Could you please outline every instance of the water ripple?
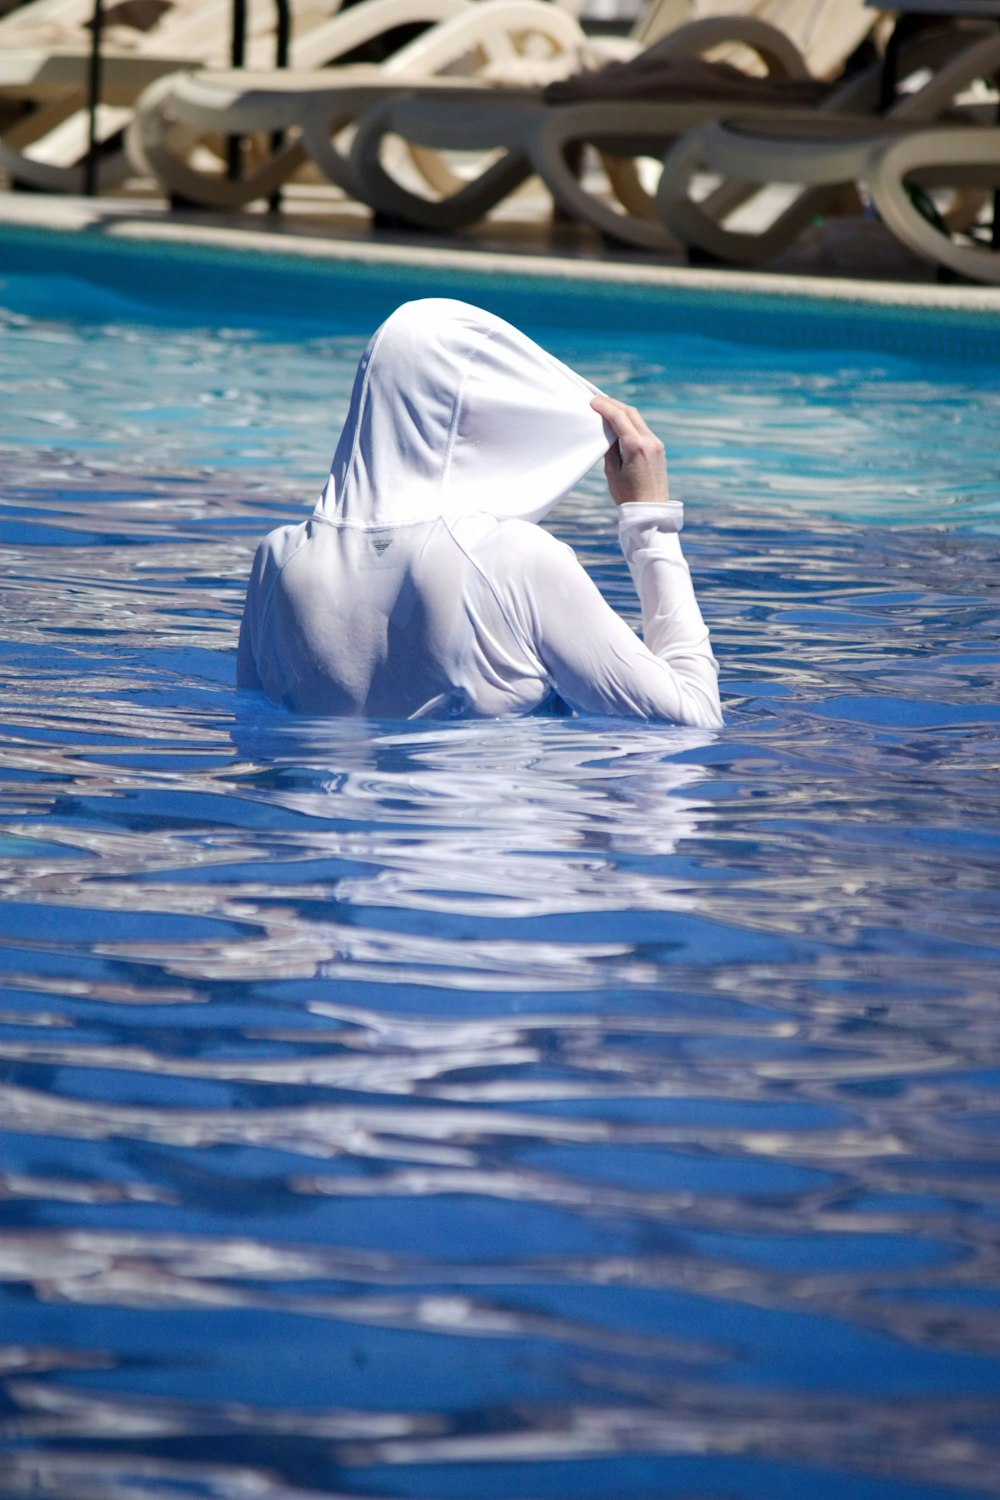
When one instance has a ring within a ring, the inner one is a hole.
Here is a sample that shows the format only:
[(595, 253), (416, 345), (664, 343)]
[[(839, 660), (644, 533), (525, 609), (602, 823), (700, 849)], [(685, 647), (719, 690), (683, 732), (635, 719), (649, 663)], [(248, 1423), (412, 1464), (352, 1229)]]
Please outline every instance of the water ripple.
[[(701, 341), (561, 340), (560, 353), (647, 408), (669, 437), (673, 483), (689, 504), (689, 551), (723, 671), (728, 727), (720, 734), (574, 718), (457, 725), (299, 721), (233, 692), (233, 644), (250, 547), (271, 523), (296, 516), (322, 477), (362, 334), (132, 323), (111, 293), (82, 316), (0, 316), (0, 613), (6, 688), (0, 743), (0, 1120), (6, 1141), (0, 1181), (0, 1492), (72, 1500), (335, 1500), (349, 1496), (602, 1500), (713, 1494), (955, 1500), (1000, 1488), (995, 1395), (1000, 1377), (997, 968), (1000, 846), (996, 386), (988, 371), (806, 352), (777, 357)], [(634, 623), (636, 605), (612, 541), (600, 476), (589, 476), (556, 519), (615, 605)]]

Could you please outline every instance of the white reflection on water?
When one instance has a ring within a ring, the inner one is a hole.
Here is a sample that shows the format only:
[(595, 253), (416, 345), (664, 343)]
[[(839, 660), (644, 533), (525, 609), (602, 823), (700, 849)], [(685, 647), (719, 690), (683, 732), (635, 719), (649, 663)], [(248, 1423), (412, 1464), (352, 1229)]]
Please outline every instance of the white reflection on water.
[[(695, 344), (669, 361), (595, 355), (674, 435), (674, 481), (693, 502), (690, 550), (724, 670), (729, 723), (722, 735), (576, 719), (443, 726), (298, 722), (232, 691), (232, 647), (250, 546), (271, 521), (294, 514), (328, 458), (313, 406), (321, 382), (343, 400), (358, 339), (270, 340), (244, 332), (50, 325), (44, 343), (14, 317), (0, 352), (4, 702), (0, 747), (1, 1119), (6, 1131), (0, 1186), (0, 1492), (94, 1500), (176, 1495), (302, 1500), (364, 1494), (449, 1500), (719, 1494), (939, 1500), (1000, 1490), (995, 1393), (1000, 1382), (997, 966), (1000, 737), (996, 544), (987, 535), (935, 529), (943, 515), (996, 516), (995, 393), (986, 381), (806, 360), (729, 379), (714, 350)], [(614, 604), (636, 615), (594, 481), (587, 480), (559, 520)], [(161, 404), (136, 379), (138, 357), (151, 360)]]

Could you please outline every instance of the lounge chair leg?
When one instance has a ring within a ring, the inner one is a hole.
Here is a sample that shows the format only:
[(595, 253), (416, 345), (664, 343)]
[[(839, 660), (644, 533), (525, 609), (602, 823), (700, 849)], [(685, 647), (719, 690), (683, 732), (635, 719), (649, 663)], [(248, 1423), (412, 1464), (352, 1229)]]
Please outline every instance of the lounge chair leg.
[[(270, 137), (270, 146), (272, 154), (277, 154), (284, 148), (286, 141), (286, 132), (282, 130), (275, 130)], [(268, 214), (277, 214), (281, 212), (282, 206), (282, 190), (279, 185), (268, 199)]]
[(693, 267), (717, 267), (727, 264), (721, 258), (699, 245), (692, 244), (685, 247), (685, 256), (687, 264)]
[[(582, 142), (572, 140), (563, 147), (563, 156), (567, 169), (577, 181), (581, 180), (584, 163), (584, 147)], [(553, 199), (551, 215), (551, 221), (554, 226), (564, 226), (578, 223), (578, 218), (556, 199)], [(609, 243), (613, 243), (609, 237)]]
[(417, 223), (402, 216), (380, 210), (372, 210), (371, 222), (373, 228), (391, 233), (420, 234), (424, 233), (429, 234), (435, 232), (431, 225)]

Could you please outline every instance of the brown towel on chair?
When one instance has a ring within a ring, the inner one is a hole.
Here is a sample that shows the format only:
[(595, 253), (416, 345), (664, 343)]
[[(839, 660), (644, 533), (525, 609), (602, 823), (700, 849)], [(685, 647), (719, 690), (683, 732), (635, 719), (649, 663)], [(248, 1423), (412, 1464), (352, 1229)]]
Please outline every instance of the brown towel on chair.
[(750, 75), (733, 66), (696, 57), (662, 58), (655, 46), (626, 62), (612, 62), (596, 71), (584, 71), (549, 84), (543, 91), (547, 103), (587, 101), (693, 101), (710, 99), (733, 105), (770, 103), (806, 108), (819, 102), (828, 93), (828, 86), (819, 80)]
[[(148, 31), (157, 24), (164, 14), (173, 8), (170, 0), (120, 0), (103, 11), (103, 26), (122, 26), (142, 32)], [(92, 29), (93, 22), (91, 18), (84, 23), (85, 28)]]

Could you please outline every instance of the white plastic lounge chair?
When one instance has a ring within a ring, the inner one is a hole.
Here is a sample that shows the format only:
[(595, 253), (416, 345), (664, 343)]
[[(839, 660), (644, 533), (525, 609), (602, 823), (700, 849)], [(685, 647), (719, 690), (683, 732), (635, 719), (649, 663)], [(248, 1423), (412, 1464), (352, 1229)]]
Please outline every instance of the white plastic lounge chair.
[[(51, 191), (81, 191), (87, 132), (83, 110), (89, 63), (89, 44), (5, 49), (0, 58), (0, 99), (34, 106), (5, 131), (0, 142), (0, 166), (15, 182)], [(183, 0), (156, 27), (125, 50), (118, 45), (106, 52), (102, 73), (102, 104), (99, 114), (99, 139), (107, 141), (119, 134), (130, 121), (136, 100), (154, 79), (209, 61), (224, 65), (231, 28), (231, 0)], [(290, 66), (297, 69), (320, 69), (397, 27), (410, 24), (434, 25), (475, 8), (474, 0), (370, 0), (332, 18), (318, 21), (315, 0), (292, 0), (295, 30), (290, 47)], [(248, 66), (267, 67), (272, 62), (275, 9), (271, 0), (249, 0)], [(123, 152), (102, 159), (98, 184), (103, 190), (118, 184), (130, 169)], [(570, 19), (553, 5), (553, 11)]]
[[(436, 29), (379, 66), (316, 70), (321, 61), (311, 43), (293, 52), (291, 69), (210, 71), (177, 76), (142, 96), (128, 139), (128, 151), (137, 169), (157, 178), (172, 196), (212, 207), (235, 208), (269, 195), (310, 157), (328, 178), (351, 196), (358, 196), (359, 183), (351, 167), (345, 138), (354, 120), (368, 108), (405, 88), (444, 93), (491, 74), (494, 81), (531, 81), (554, 63), (559, 74), (573, 71), (582, 56), (627, 57), (644, 43), (671, 29), (689, 10), (693, 0), (648, 0), (630, 38), (589, 38), (570, 18), (578, 14), (584, 0), (560, 0), (557, 6), (503, 13), (481, 0), (479, 20)], [(198, 138), (222, 132), (261, 136), (269, 132), (287, 133), (291, 143), (270, 152), (235, 184), (196, 160)], [(417, 148), (410, 153), (421, 176), (444, 193), (460, 186), (437, 153)]]
[[(90, 61), (90, 39), (85, 34), (81, 39), (43, 45), (23, 46), (5, 43), (0, 59), (0, 102), (17, 108), (17, 118), (4, 129), (0, 145), (0, 167), (17, 183), (48, 190), (80, 191), (83, 180), (82, 160), (87, 144), (86, 94)], [(164, 73), (216, 55), (222, 60), (228, 47), (231, 28), (231, 0), (181, 0), (170, 7), (150, 30), (123, 36), (119, 27), (110, 26), (102, 71), (102, 94), (98, 120), (99, 138), (106, 141), (122, 128), (127, 109), (150, 82)], [(264, 45), (271, 56), (275, 11), (269, 0), (249, 0), (247, 38), (250, 49)], [(121, 159), (102, 163), (103, 185), (108, 186), (123, 176), (127, 165)]]
[[(468, 86), (468, 78), (451, 71), (492, 62), (516, 66), (532, 45), (546, 53), (578, 45), (582, 32), (569, 13), (543, 0), (463, 0), (456, 14), (432, 27), (381, 64), (345, 66), (307, 71), (296, 65), (283, 72), (235, 70), (174, 75), (151, 87), (138, 103), (126, 145), (135, 168), (156, 177), (170, 195), (208, 206), (232, 209), (271, 195), (310, 156), (328, 177), (351, 196), (358, 189), (347, 153), (338, 148), (335, 135), (373, 103), (399, 90), (417, 85), (442, 91)], [(287, 143), (270, 152), (235, 181), (196, 160), (194, 153), (203, 136), (220, 133), (264, 134), (278, 131), (294, 132)], [(432, 181), (452, 181), (435, 158), (424, 154), (420, 165)]]
[[(518, 113), (512, 106), (506, 120), (489, 100), (477, 110), (449, 108), (451, 101), (397, 100), (362, 121), (355, 147), (355, 172), (365, 178), (367, 201), (407, 221), (435, 227), (457, 227), (492, 207), (490, 172), (499, 177), (499, 165), (447, 201), (436, 203), (400, 184), (378, 159), (381, 140), (391, 131), (428, 146), (455, 145), (460, 117), (469, 144), (503, 146), (534, 168), (564, 212), (615, 240), (643, 248), (676, 252), (678, 242), (667, 214), (660, 220), (635, 169), (635, 157), (664, 152), (678, 139), (699, 140), (698, 127), (712, 140), (711, 121), (733, 110), (720, 99), (693, 104), (597, 101), (538, 109), (528, 105)], [(931, 80), (898, 107), (913, 120), (934, 122), (983, 62), (969, 50), (969, 37), (955, 31), (919, 37), (908, 45), (900, 60), (906, 76), (931, 68)], [(881, 66), (874, 64), (831, 89), (822, 103), (804, 116), (777, 102), (739, 111), (745, 127), (788, 118), (822, 122), (803, 127), (822, 138), (842, 114), (872, 124), (881, 91)], [(691, 212), (713, 226), (756, 191), (715, 159), (723, 185)], [(600, 150), (614, 195), (600, 191), (578, 177), (571, 157), (586, 143)], [(788, 233), (845, 194), (842, 182), (788, 211)], [(712, 253), (709, 239), (691, 239)], [(940, 71), (955, 53), (955, 65)]]
[[(363, 115), (350, 159), (357, 193), (383, 216), (425, 228), (452, 231), (482, 218), (515, 186), (537, 171), (561, 208), (573, 215), (584, 192), (566, 155), (580, 138), (589, 140), (590, 121), (596, 117), (612, 126), (612, 150), (637, 154), (656, 149), (661, 156), (665, 143), (718, 113), (719, 97), (693, 95), (665, 106), (638, 99), (616, 100), (613, 104), (584, 102), (565, 107), (548, 104), (538, 92), (478, 89), (455, 95), (436, 95), (420, 90), (392, 97)], [(803, 61), (790, 41), (765, 23), (751, 19), (694, 22), (660, 40), (642, 58), (651, 54), (674, 67), (734, 38), (755, 52), (774, 78), (801, 81), (809, 77)], [(468, 179), (457, 179), (452, 189), (432, 198), (401, 179), (393, 165), (384, 161), (384, 143), (394, 135), (417, 147), (482, 152), (500, 149), (501, 156)], [(638, 195), (624, 164), (613, 180), (620, 202), (634, 203)]]
[[(542, 100), (538, 88), (519, 91), (486, 86), (469, 91), (469, 77), (442, 76), (468, 48), (473, 23), (454, 23), (404, 49), (380, 68), (335, 69), (322, 74), (217, 72), (178, 75), (149, 90), (139, 102), (127, 142), (135, 167), (156, 177), (171, 195), (214, 207), (234, 208), (270, 194), (307, 158), (344, 192), (385, 213), (430, 227), (450, 228), (480, 216), (531, 174), (530, 154), (520, 148), (522, 127), (531, 133)], [(423, 104), (442, 98), (475, 106), (462, 116), (463, 145), (507, 147), (500, 161), (479, 172), (471, 184), (449, 172), (430, 140), (411, 146), (419, 177), (439, 195), (438, 201), (413, 194), (414, 214), (407, 213), (406, 189), (397, 200), (390, 177), (380, 199), (381, 162), (371, 172), (364, 151), (349, 154), (341, 137), (347, 126), (376, 105), (415, 98)], [(576, 59), (593, 44), (547, 6), (545, 12), (514, 13), (480, 43), (482, 70), (495, 81), (536, 75), (540, 41), (550, 57)], [(689, 56), (722, 41), (753, 45), (775, 73), (801, 78), (806, 70), (796, 50), (781, 33), (753, 19), (698, 22), (671, 33), (658, 44), (679, 56)], [(195, 163), (192, 153), (200, 134), (225, 131), (257, 133), (292, 130), (295, 139), (234, 182)], [(668, 0), (646, 11), (640, 30), (647, 39), (677, 16), (677, 6)], [(705, 118), (705, 110), (688, 108), (677, 126), (685, 130)], [(524, 57), (525, 37), (536, 44), (533, 57)], [(618, 184), (624, 194), (629, 184), (623, 171)]]
[(949, 129), (915, 130), (898, 139), (877, 144), (861, 171), (878, 215), (895, 236), (918, 256), (971, 280), (1000, 285), (1000, 255), (995, 226), (989, 244), (970, 235), (956, 237), (950, 226), (936, 226), (919, 208), (909, 186), (979, 191), (992, 196), (995, 214), (1000, 186), (1000, 129), (981, 126), (967, 130)]
[[(93, 0), (32, 0), (0, 18), (0, 131), (22, 119), (28, 106), (42, 102), (49, 104), (77, 88), (77, 76), (86, 76), (64, 60), (67, 55), (89, 58), (93, 38), (87, 28), (93, 14)], [(110, 51), (131, 49), (162, 23), (167, 27), (167, 43), (157, 43), (167, 55), (173, 55), (168, 30), (197, 0), (111, 0), (105, 9), (104, 42)]]
[[(693, 247), (719, 260), (762, 264), (784, 250), (809, 222), (856, 184), (864, 184), (876, 199), (887, 204), (892, 226), (927, 249), (933, 244), (945, 254), (946, 238), (934, 231), (935, 240), (917, 231), (918, 209), (902, 210), (900, 173), (924, 165), (938, 181), (963, 189), (989, 178), (989, 148), (979, 145), (983, 106), (957, 104), (977, 80), (994, 77), (1000, 67), (1000, 36), (994, 33), (972, 40), (957, 33), (925, 41), (922, 46), (949, 44), (954, 50), (923, 86), (903, 96), (885, 117), (840, 115), (835, 118), (793, 113), (766, 121), (740, 117), (705, 125), (677, 144), (666, 156), (657, 194), (657, 209), (667, 230), (689, 248)], [(751, 231), (726, 224), (725, 214), (691, 196), (692, 179), (706, 171), (756, 187), (785, 183), (804, 189), (769, 222)], [(912, 143), (923, 134), (931, 157), (922, 164)], [(977, 171), (963, 172), (962, 151), (974, 153)], [(910, 60), (920, 59), (922, 43), (911, 43)], [(956, 223), (969, 211), (964, 198), (955, 212)], [(995, 119), (992, 104), (986, 110)]]
[[(583, 74), (578, 98), (554, 103), (556, 87), (562, 96), (574, 82), (549, 88), (547, 100), (526, 95), (519, 101), (498, 101), (487, 93), (439, 99), (418, 96), (391, 100), (362, 119), (353, 153), (354, 175), (364, 186), (365, 201), (387, 217), (428, 228), (453, 229), (469, 224), (495, 206), (520, 161), (520, 180), (536, 171), (563, 212), (615, 239), (649, 249), (674, 246), (656, 217), (652, 195), (645, 187), (637, 162), (645, 156), (659, 160), (672, 142), (704, 122), (739, 107), (725, 80), (699, 96), (670, 89), (661, 102), (636, 93), (628, 73), (651, 54), (626, 64), (616, 81), (621, 98), (587, 97), (595, 81)], [(818, 56), (827, 71), (832, 59), (828, 0), (757, 0), (754, 16), (702, 18), (656, 45), (662, 59), (711, 53), (713, 57), (752, 57), (758, 73), (766, 70), (772, 79), (815, 79), (812, 69), (786, 35), (758, 14), (769, 9), (789, 18), (798, 13), (800, 34), (821, 43)], [(382, 154), (383, 140), (397, 135), (412, 145), (455, 150), (500, 149), (505, 155), (453, 194), (431, 198), (400, 180)], [(841, 64), (879, 18), (862, 0), (836, 0)], [(579, 179), (578, 162), (585, 148), (595, 147), (603, 163), (610, 191), (602, 191)], [(844, 107), (874, 107), (878, 97), (874, 70), (868, 85), (844, 97)], [(780, 88), (749, 108), (767, 113), (788, 106)], [(864, 91), (866, 105), (855, 104)]]

